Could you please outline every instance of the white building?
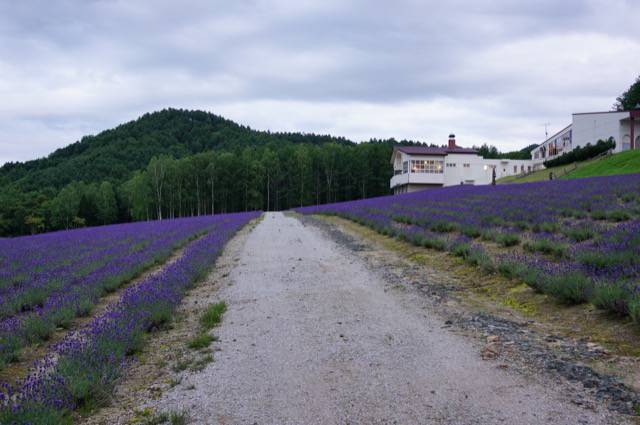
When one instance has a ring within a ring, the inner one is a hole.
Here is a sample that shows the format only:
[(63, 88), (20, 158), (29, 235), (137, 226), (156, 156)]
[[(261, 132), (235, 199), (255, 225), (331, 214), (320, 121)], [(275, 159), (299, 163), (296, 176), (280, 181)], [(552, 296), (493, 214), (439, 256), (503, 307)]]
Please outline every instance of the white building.
[(464, 184), (477, 185), (491, 184), (494, 170), (496, 179), (507, 176), (521, 174), (532, 171), (534, 164), (533, 160), (484, 159), (473, 149), (458, 147), (455, 143), (455, 136), (450, 134), (448, 147), (395, 146), (391, 160), (394, 169), (394, 174), (390, 182), (390, 186), (394, 194), (412, 192), (429, 188)]
[(618, 111), (583, 113), (576, 113), (572, 115), (572, 123), (546, 140), (531, 152), (533, 160), (538, 163), (555, 158), (578, 147), (582, 147), (588, 144), (595, 145), (600, 140), (607, 140), (612, 137), (616, 143), (615, 152), (621, 152), (626, 150), (640, 148), (640, 108), (632, 111)]

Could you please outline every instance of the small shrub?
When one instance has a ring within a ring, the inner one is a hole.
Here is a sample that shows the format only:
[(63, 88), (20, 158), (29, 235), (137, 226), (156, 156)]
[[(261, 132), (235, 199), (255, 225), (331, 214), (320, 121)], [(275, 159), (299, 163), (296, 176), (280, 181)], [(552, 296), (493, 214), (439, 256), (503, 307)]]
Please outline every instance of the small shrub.
[(451, 253), (455, 256), (465, 259), (470, 255), (471, 249), (470, 245), (467, 243), (458, 243), (453, 246), (451, 250)]
[(0, 338), (0, 369), (4, 368), (9, 364), (15, 362), (19, 360), (19, 354), (21, 345), (18, 337), (14, 335), (5, 335)]
[(206, 330), (210, 329), (216, 326), (221, 322), (223, 314), (226, 312), (227, 307), (225, 301), (221, 301), (217, 303), (210, 305), (200, 319), (201, 326)]
[(576, 259), (581, 263), (596, 270), (605, 270), (629, 264), (633, 264), (637, 257), (636, 253), (632, 251), (612, 252), (588, 251), (584, 251), (576, 254)]
[(527, 267), (520, 263), (512, 261), (503, 260), (498, 263), (497, 268), (498, 273), (507, 278), (511, 279), (518, 278), (526, 271)]
[(591, 211), (591, 218), (595, 220), (606, 220), (607, 218), (607, 214), (605, 211), (601, 210)]
[(76, 316), (75, 312), (73, 308), (68, 306), (64, 306), (59, 308), (53, 313), (51, 317), (51, 321), (56, 325), (54, 326), (65, 328), (63, 329), (67, 329), (72, 325), (73, 321)]
[(66, 357), (62, 357), (56, 365), (56, 372), (63, 378), (66, 389), (72, 397), (77, 406), (86, 411), (105, 405), (108, 400), (110, 392), (118, 375), (118, 370), (117, 366), (105, 361), (101, 361), (99, 355), (86, 353), (87, 355), (76, 358)]
[(94, 307), (94, 304), (91, 299), (87, 298), (83, 298), (78, 304), (77, 308), (76, 313), (78, 317), (88, 317), (91, 313)]
[(200, 349), (208, 347), (211, 343), (211, 342), (215, 340), (214, 337), (206, 333), (202, 333), (189, 340), (187, 344), (188, 348), (193, 349)]
[(639, 199), (637, 194), (632, 193), (625, 193), (621, 195), (620, 198), (623, 202), (627, 203), (635, 201)]
[(540, 226), (540, 230), (543, 232), (550, 233), (554, 233), (558, 232), (559, 228), (559, 224), (556, 222), (543, 222)]
[(563, 230), (563, 234), (570, 239), (575, 242), (582, 242), (590, 239), (594, 237), (594, 232), (590, 228), (584, 227), (570, 227)]
[(481, 234), (481, 239), (484, 241), (495, 241), (497, 236), (497, 232), (494, 230), (483, 230)]
[(493, 262), (489, 256), (482, 249), (476, 248), (472, 248), (468, 256), (465, 260), (470, 264), (477, 266), (483, 271), (487, 273), (491, 273), (495, 272), (495, 266)]
[(480, 237), (482, 233), (481, 229), (475, 226), (473, 226), (467, 225), (469, 226), (464, 226), (460, 227), (460, 233), (466, 236), (471, 238), (475, 238)]
[(561, 303), (570, 305), (583, 303), (587, 301), (588, 297), (588, 291), (590, 288), (590, 282), (588, 278), (582, 274), (577, 272), (573, 272), (556, 276), (547, 277), (544, 282), (544, 291), (558, 299)]
[(444, 251), (447, 249), (447, 245), (445, 241), (439, 238), (433, 237), (424, 237), (422, 242), (422, 246), (426, 248), (432, 249), (440, 251)]
[(617, 222), (626, 221), (630, 219), (631, 217), (629, 213), (627, 211), (623, 210), (614, 210), (607, 213), (607, 220)]
[(192, 363), (192, 359), (182, 359), (177, 362), (173, 369), (176, 372), (181, 372), (189, 368), (189, 367)]
[(516, 221), (514, 224), (514, 226), (518, 228), (519, 230), (524, 231), (528, 229), (530, 224), (524, 221)]
[(640, 295), (636, 295), (630, 299), (628, 304), (629, 314), (634, 321), (635, 322), (639, 324), (640, 324)]
[(151, 311), (149, 317), (149, 323), (147, 329), (149, 331), (157, 330), (161, 328), (170, 322), (172, 318), (172, 309), (169, 304), (159, 302), (149, 307)]
[(212, 355), (211, 354), (207, 354), (207, 355), (199, 359), (191, 364), (190, 369), (191, 371), (198, 372), (204, 370), (204, 369), (208, 364), (213, 362), (214, 360)]
[(184, 425), (188, 423), (189, 417), (188, 412), (184, 411), (172, 411), (168, 412), (162, 412), (151, 416), (145, 419), (142, 423), (144, 425), (159, 425), (163, 424), (178, 425)]
[(557, 258), (561, 258), (566, 256), (566, 252), (567, 248), (565, 245), (554, 242), (547, 239), (537, 239), (539, 240), (529, 241), (525, 242), (523, 246), (526, 251), (533, 252), (540, 252), (544, 254), (551, 255)]
[(448, 221), (438, 221), (436, 222), (431, 224), (430, 229), (433, 231), (440, 233), (447, 233), (452, 232), (458, 230), (458, 226), (456, 223)]
[(45, 406), (35, 402), (23, 404), (19, 409), (4, 408), (0, 410), (0, 424), (27, 424), (50, 425), (72, 425), (72, 419), (68, 411)]
[(628, 293), (623, 289), (621, 285), (611, 284), (609, 285), (599, 285), (594, 288), (591, 298), (591, 303), (601, 309), (607, 310), (618, 314), (625, 315), (629, 314)]
[(53, 333), (55, 329), (55, 325), (53, 321), (45, 320), (38, 316), (32, 315), (24, 320), (22, 330), (21, 329), (24, 339), (30, 343), (34, 343), (47, 340)]
[(520, 238), (517, 234), (509, 233), (498, 233), (495, 239), (495, 242), (505, 247), (510, 247), (518, 245), (520, 242)]
[(170, 415), (170, 424), (173, 425), (186, 425), (188, 422), (189, 418), (189, 414), (185, 411), (180, 411), (182, 412), (172, 412)]

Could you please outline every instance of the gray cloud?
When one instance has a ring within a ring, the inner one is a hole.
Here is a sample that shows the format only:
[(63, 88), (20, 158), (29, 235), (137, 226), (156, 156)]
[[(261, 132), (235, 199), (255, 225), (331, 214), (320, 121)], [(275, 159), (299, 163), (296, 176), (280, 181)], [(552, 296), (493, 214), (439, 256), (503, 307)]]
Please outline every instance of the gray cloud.
[(357, 140), (390, 136), (439, 142), (452, 130), (467, 144), (491, 142), (503, 149), (514, 149), (539, 140), (545, 121), (558, 130), (570, 120), (570, 112), (609, 109), (616, 96), (632, 82), (640, 71), (640, 28), (634, 20), (640, 15), (639, 3), (625, 0), (556, 0), (402, 1), (331, 0), (302, 2), (290, 0), (214, 1), (32, 1), (0, 3), (0, 126), (0, 162), (40, 157), (89, 133), (95, 133), (147, 112), (169, 106), (206, 109), (257, 128), (332, 133)]

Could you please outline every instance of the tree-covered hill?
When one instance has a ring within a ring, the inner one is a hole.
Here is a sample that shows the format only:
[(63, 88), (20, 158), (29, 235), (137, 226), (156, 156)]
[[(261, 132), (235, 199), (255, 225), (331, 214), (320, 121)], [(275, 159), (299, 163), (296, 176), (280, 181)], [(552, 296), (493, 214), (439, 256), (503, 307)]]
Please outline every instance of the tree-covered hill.
[(330, 142), (346, 145), (353, 143), (343, 138), (310, 134), (259, 132), (207, 112), (169, 109), (146, 114), (136, 120), (102, 132), (95, 136), (87, 136), (75, 143), (55, 151), (47, 157), (22, 163), (8, 163), (0, 168), (0, 179), (16, 183), (19, 190), (28, 191), (49, 187), (60, 188), (73, 181), (82, 180), (87, 183), (106, 181), (116, 182), (128, 177), (131, 172), (145, 167), (154, 155), (168, 155), (179, 158), (213, 149), (235, 149), (251, 146), (285, 142), (318, 144)]
[(373, 141), (357, 144), (343, 138), (322, 135), (295, 133), (274, 133), (254, 130), (207, 112), (167, 109), (145, 115), (136, 120), (82, 139), (43, 158), (22, 163), (8, 163), (0, 168), (0, 236), (14, 235), (74, 227), (135, 220), (260, 209), (285, 209), (295, 206), (337, 201), (387, 194), (391, 171), (388, 163), (395, 140)]

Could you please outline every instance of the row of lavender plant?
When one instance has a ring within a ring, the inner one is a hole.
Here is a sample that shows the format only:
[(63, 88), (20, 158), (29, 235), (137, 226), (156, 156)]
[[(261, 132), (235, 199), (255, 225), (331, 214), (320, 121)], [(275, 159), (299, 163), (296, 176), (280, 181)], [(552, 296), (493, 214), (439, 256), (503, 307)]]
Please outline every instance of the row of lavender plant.
[(49, 418), (54, 423), (64, 423), (70, 421), (69, 412), (78, 408), (90, 408), (104, 401), (129, 360), (128, 356), (140, 349), (144, 341), (146, 333), (161, 326), (170, 320), (173, 311), (187, 290), (203, 277), (211, 267), (227, 240), (240, 228), (261, 214), (254, 212), (214, 216), (210, 218), (209, 232), (202, 238), (188, 245), (180, 258), (157, 274), (148, 277), (139, 283), (127, 288), (113, 307), (93, 320), (87, 327), (65, 339), (47, 358), (39, 362), (28, 377), (14, 386), (4, 384), (2, 397), (4, 406), (0, 412), (0, 423), (41, 423)]
[(0, 240), (0, 367), (18, 359), (21, 347), (47, 339), (59, 327), (68, 327), (76, 317), (89, 315), (100, 297), (117, 288), (151, 266), (164, 261), (176, 248), (203, 233), (213, 222), (210, 216), (159, 222), (146, 222), (98, 227), (26, 237)]
[[(396, 236), (418, 245), (449, 251), (489, 272), (496, 272), (523, 280), (537, 290), (553, 295), (565, 303), (593, 302), (597, 306), (640, 320), (640, 174), (496, 186), (460, 186), (379, 198), (298, 209), (302, 213), (336, 214), (369, 226), (384, 234)], [(495, 249), (493, 243), (510, 249)]]

